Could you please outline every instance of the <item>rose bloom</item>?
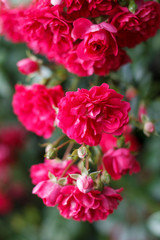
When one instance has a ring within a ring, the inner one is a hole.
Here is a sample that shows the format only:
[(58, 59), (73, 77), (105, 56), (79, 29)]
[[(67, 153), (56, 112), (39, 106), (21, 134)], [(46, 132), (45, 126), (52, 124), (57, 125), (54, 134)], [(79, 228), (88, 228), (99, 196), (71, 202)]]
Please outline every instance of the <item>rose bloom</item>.
[(25, 41), (31, 49), (33, 49), (36, 53), (40, 53), (45, 55), (51, 60), (55, 60), (59, 62), (59, 63), (63, 63), (63, 60), (68, 52), (72, 47), (72, 41), (70, 33), (72, 25), (62, 16), (62, 10), (59, 6), (55, 6), (45, 7), (42, 5), (36, 5), (26, 11), (25, 22), (22, 26), (22, 31), (25, 37)]
[(158, 2), (150, 1), (146, 1), (148, 2), (144, 2), (138, 9), (136, 13), (136, 15), (140, 20), (140, 31), (142, 35), (142, 41), (144, 41), (154, 36), (159, 28), (160, 28), (160, 5)]
[(140, 166), (138, 162), (136, 161), (135, 157), (131, 154), (129, 149), (123, 148), (122, 148), (115, 150), (116, 149), (111, 149), (107, 151), (103, 158), (103, 161), (105, 168), (114, 180), (117, 180), (121, 178), (121, 176), (125, 174), (129, 171), (129, 174), (136, 173), (140, 171)]
[(31, 86), (16, 85), (15, 90), (16, 88), (16, 92), (13, 97), (13, 101), (12, 103), (14, 112), (18, 117), (19, 121), (26, 127), (26, 129), (35, 133), (40, 136), (47, 138), (51, 137), (52, 133), (54, 130), (54, 122), (56, 115), (56, 111), (55, 113), (54, 107), (57, 107), (58, 103), (63, 96), (64, 94), (62, 89), (60, 85), (55, 87), (49, 88), (47, 88), (43, 85), (38, 84), (34, 84)]
[[(48, 177), (49, 172), (59, 179), (62, 175), (64, 171), (71, 162), (72, 160), (59, 161), (55, 160), (45, 160), (45, 162), (40, 164), (34, 165), (31, 167), (30, 172), (30, 176), (32, 180), (32, 183), (37, 185), (33, 188), (33, 189), (32, 193), (38, 195), (38, 197), (42, 198), (44, 204), (48, 206), (52, 206), (52, 207), (56, 205), (56, 200), (60, 192), (61, 187), (58, 183), (53, 183), (51, 179), (50, 181), (49, 176)], [(67, 180), (67, 184), (72, 184), (73, 180), (69, 175), (70, 174), (80, 174), (80, 170), (74, 165), (72, 165), (69, 169), (64, 176), (64, 177), (68, 177)]]
[(117, 7), (117, 11), (114, 14), (109, 20), (109, 22), (117, 28), (117, 41), (119, 46), (122, 47), (133, 47), (135, 46), (142, 41), (142, 37), (140, 32), (139, 29), (139, 20), (137, 16), (129, 11), (127, 7)]
[(115, 56), (114, 54), (108, 55), (103, 59), (104, 60), (94, 62), (94, 70), (95, 74), (97, 74), (101, 76), (105, 76), (107, 74), (111, 71), (115, 71), (119, 69), (121, 66), (130, 62), (131, 62), (131, 60), (125, 51), (119, 48), (118, 51), (118, 55)]
[(65, 66), (67, 69), (69, 71), (80, 76), (89, 76), (93, 74), (94, 73), (101, 76), (104, 76), (113, 70), (114, 71), (118, 70), (120, 67), (121, 66), (130, 62), (131, 62), (131, 60), (124, 50), (120, 49), (118, 51), (118, 55), (116, 56), (113, 54), (105, 56), (103, 59), (96, 61), (90, 58), (88, 59), (82, 59), (78, 57), (78, 52), (77, 50), (78, 46), (76, 45), (73, 50), (71, 50), (65, 60)]
[(29, 58), (24, 58), (26, 59), (23, 59), (17, 62), (17, 65), (18, 69), (22, 74), (27, 75), (31, 74), (38, 71), (39, 69), (39, 65), (37, 61), (33, 61), (33, 60)]
[(124, 7), (117, 7), (117, 10), (109, 20), (110, 23), (114, 25), (117, 29), (118, 30), (117, 37), (118, 45), (121, 47), (128, 47), (132, 48), (134, 47), (138, 44), (142, 42), (155, 35), (160, 26), (160, 4), (156, 2), (152, 1), (146, 1), (148, 2), (140, 3), (137, 10), (134, 14), (129, 11), (128, 8)]
[[(124, 127), (123, 135), (125, 139), (125, 143), (127, 144), (128, 143), (130, 144), (129, 149), (131, 151), (138, 152), (141, 146), (141, 145), (139, 141), (136, 136), (132, 133), (132, 127), (129, 125), (128, 125)], [(102, 149), (103, 152), (105, 153), (112, 148), (113, 148), (117, 147), (117, 143), (118, 139), (114, 136), (110, 134), (103, 133), (102, 136), (100, 143), (100, 145)]]
[(94, 66), (93, 68), (94, 63), (95, 62), (90, 59), (88, 60), (84, 59), (80, 59), (77, 54), (77, 49), (78, 45), (76, 45), (72, 50), (68, 52), (68, 55), (66, 56), (65, 63), (65, 68), (69, 71), (82, 77), (85, 76), (89, 76), (93, 74), (94, 72)]
[(59, 110), (57, 117), (57, 124), (69, 138), (76, 140), (80, 144), (84, 143), (91, 146), (99, 144), (103, 132), (112, 134), (119, 135), (123, 132), (123, 128), (129, 121), (128, 117), (128, 113), (130, 110), (130, 105), (128, 102), (122, 101), (123, 95), (119, 94), (114, 90), (110, 89), (108, 84), (105, 83), (100, 86), (93, 87), (89, 90), (84, 89), (80, 89), (76, 92), (67, 92), (65, 97), (61, 99), (61, 100), (58, 106)]
[[(77, 0), (64, 0), (67, 10), (67, 14), (70, 18), (75, 19), (79, 17), (90, 17), (88, 16), (97, 17), (103, 15), (107, 15), (111, 14), (113, 10), (116, 5), (116, 1), (108, 0)], [(57, 2), (63, 3), (63, 1), (59, 1), (53, 0), (53, 4)]]
[[(34, 165), (30, 168), (30, 175), (33, 184), (37, 184), (42, 181), (49, 180), (49, 179), (48, 175), (49, 171), (55, 176), (59, 178), (60, 178), (62, 174), (66, 168), (71, 162), (71, 160), (58, 161), (54, 159), (55, 160), (46, 160), (46, 158), (44, 163), (42, 163)], [(64, 177), (68, 176), (68, 183), (72, 182), (73, 180), (68, 175), (68, 173), (73, 174), (79, 174), (80, 172), (76, 165), (72, 165), (69, 169), (64, 176)]]
[(54, 207), (55, 206), (57, 202), (57, 198), (59, 195), (60, 191), (62, 187), (59, 184), (55, 183), (54, 183), (50, 180), (46, 180), (48, 181), (42, 181), (37, 184), (33, 189), (32, 193), (37, 195), (38, 197), (42, 198), (43, 201), (46, 206), (50, 206)]
[(103, 220), (106, 219), (109, 214), (113, 213), (113, 209), (117, 209), (119, 203), (122, 199), (122, 198), (119, 194), (122, 190), (123, 189), (119, 189), (115, 190), (109, 187), (104, 187), (103, 191), (101, 192), (97, 190), (93, 190), (87, 193), (82, 193), (76, 186), (71, 185), (62, 187), (57, 200), (59, 210), (61, 215), (66, 218), (71, 218), (77, 221), (87, 221), (91, 222), (99, 220)]
[(96, 17), (104, 15), (109, 15), (113, 14), (114, 8), (118, 5), (117, 0), (113, 1), (114, 0), (88, 0), (89, 4), (90, 15), (91, 13), (92, 17)]
[(92, 24), (92, 22), (87, 19), (83, 18), (79, 18), (73, 22), (73, 29), (71, 34), (74, 39), (75, 40), (80, 39), (84, 40), (79, 43), (77, 50), (77, 54), (80, 59), (84, 59), (87, 60), (91, 59), (95, 61), (103, 59), (107, 54), (113, 54), (116, 56), (118, 53), (118, 46), (115, 37), (115, 33), (117, 32), (116, 28), (112, 25), (105, 22), (101, 22), (100, 24)]

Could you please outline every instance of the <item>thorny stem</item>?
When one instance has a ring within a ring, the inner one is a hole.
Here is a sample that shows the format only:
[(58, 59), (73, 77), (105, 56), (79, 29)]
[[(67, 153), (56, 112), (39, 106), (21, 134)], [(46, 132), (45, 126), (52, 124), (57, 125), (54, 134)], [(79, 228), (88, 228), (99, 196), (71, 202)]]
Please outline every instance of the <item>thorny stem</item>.
[(57, 140), (52, 143), (53, 144), (56, 146), (57, 145), (62, 141), (60, 140), (62, 140), (67, 136), (63, 135), (61, 136), (57, 139)]
[(72, 141), (74, 140), (69, 140), (63, 143), (59, 146), (57, 147), (57, 151), (58, 150)]
[(68, 146), (66, 150), (62, 159), (62, 161), (65, 160), (70, 152), (74, 145), (74, 142), (71, 142)]
[(86, 157), (85, 164), (86, 162), (86, 168), (88, 171), (89, 167), (89, 157)]
[(55, 147), (62, 141), (60, 140), (64, 140), (62, 139), (66, 137), (66, 135), (63, 135), (61, 136), (56, 140), (51, 143), (47, 142), (49, 143), (40, 144), (41, 147), (45, 147), (49, 144), (51, 144), (55, 146)]
[(101, 164), (103, 165), (103, 161), (101, 161), (102, 159), (102, 153), (99, 153), (97, 164), (98, 171)]
[(64, 177), (64, 176), (69, 169), (74, 163), (76, 160), (72, 160), (67, 167), (66, 167), (61, 176), (61, 178)]

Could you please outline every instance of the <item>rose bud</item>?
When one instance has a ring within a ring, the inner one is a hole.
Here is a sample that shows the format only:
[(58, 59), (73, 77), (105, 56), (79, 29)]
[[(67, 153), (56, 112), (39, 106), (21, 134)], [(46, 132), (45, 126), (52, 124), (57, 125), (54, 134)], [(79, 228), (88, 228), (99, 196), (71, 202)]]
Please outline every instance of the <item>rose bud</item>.
[(87, 156), (87, 151), (86, 147), (82, 146), (78, 149), (78, 156), (79, 158), (83, 158)]
[(77, 186), (80, 191), (84, 193), (87, 193), (93, 189), (94, 182), (93, 181), (91, 177), (89, 176), (82, 176), (78, 178), (77, 181)]
[(138, 110), (138, 118), (140, 122), (143, 122), (143, 118), (142, 120), (144, 114), (145, 115), (147, 116), (147, 110), (146, 106), (144, 102), (141, 102)]
[(62, 2), (62, 0), (51, 0), (51, 3), (54, 7), (56, 5), (60, 5)]
[(39, 65), (37, 61), (34, 61), (29, 58), (24, 58), (26, 59), (23, 59), (18, 62), (17, 61), (17, 65), (19, 72), (20, 72), (25, 75), (28, 75), (38, 71), (39, 69)]
[(143, 130), (144, 132), (147, 136), (151, 136), (149, 135), (155, 131), (155, 127), (153, 123), (149, 121), (148, 123), (147, 121), (144, 125), (144, 126)]
[(125, 95), (127, 96), (125, 97), (129, 100), (131, 100), (137, 96), (137, 91), (134, 87), (130, 86), (127, 90)]

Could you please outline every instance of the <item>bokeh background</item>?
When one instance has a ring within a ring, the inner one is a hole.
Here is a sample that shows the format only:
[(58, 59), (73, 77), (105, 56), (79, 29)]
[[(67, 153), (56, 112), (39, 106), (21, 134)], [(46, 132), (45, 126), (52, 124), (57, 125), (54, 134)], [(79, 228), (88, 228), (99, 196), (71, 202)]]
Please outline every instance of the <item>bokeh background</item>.
[[(43, 161), (44, 149), (39, 145), (46, 141), (24, 130), (13, 113), (11, 103), (15, 84), (30, 81), (20, 74), (17, 69), (16, 64), (21, 59), (26, 57), (26, 46), (22, 44), (13, 44), (1, 37), (0, 38), (0, 240), (91, 240), (155, 240), (160, 239), (160, 137), (155, 135), (148, 137), (145, 136), (142, 131), (135, 129), (135, 133), (141, 145), (141, 150), (137, 157), (141, 165), (141, 172), (131, 176), (127, 175), (113, 185), (116, 187), (124, 186), (123, 196), (124, 200), (120, 203), (119, 208), (105, 221), (96, 222), (92, 224), (63, 219), (59, 214), (56, 208), (47, 208), (37, 196), (32, 195), (32, 186), (29, 174), (29, 170), (32, 165)], [(128, 51), (134, 63), (125, 66), (115, 73), (111, 73), (108, 77), (97, 79), (96, 77), (78, 78), (73, 75), (68, 73), (61, 67), (54, 68), (53, 73), (53, 81), (65, 81), (65, 88), (71, 90), (76, 83), (80, 87), (87, 87), (92, 84), (92, 80), (101, 82), (105, 81), (115, 88), (118, 87), (124, 95), (128, 87), (133, 86), (137, 91), (137, 96), (131, 101), (132, 111), (133, 115), (137, 116), (139, 105), (141, 101), (145, 101), (150, 119), (154, 121), (156, 128), (157, 135), (160, 135), (160, 32), (155, 37), (146, 42), (139, 45), (135, 48)], [(36, 76), (31, 82), (38, 82), (45, 76)], [(59, 135), (58, 130), (54, 133), (53, 140)], [(44, 69), (44, 74), (50, 74), (49, 70)]]

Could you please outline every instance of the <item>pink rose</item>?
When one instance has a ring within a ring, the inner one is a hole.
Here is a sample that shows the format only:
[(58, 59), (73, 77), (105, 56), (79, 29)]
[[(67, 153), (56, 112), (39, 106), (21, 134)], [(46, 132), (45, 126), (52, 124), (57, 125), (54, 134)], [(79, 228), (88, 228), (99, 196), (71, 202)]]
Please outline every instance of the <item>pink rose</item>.
[(116, 11), (117, 10), (109, 20), (109, 22), (117, 28), (117, 41), (119, 46), (122, 47), (133, 47), (135, 46), (142, 41), (142, 37), (139, 26), (139, 18), (134, 14), (129, 11), (127, 7), (117, 7)]
[[(43, 163), (38, 164), (34, 165), (30, 168), (30, 175), (33, 184), (38, 184), (39, 182), (49, 180), (49, 179), (48, 175), (49, 171), (55, 176), (58, 178), (60, 178), (62, 174), (67, 167), (71, 162), (71, 160), (58, 161), (56, 160), (45, 160), (45, 162)], [(68, 173), (73, 174), (79, 174), (80, 172), (80, 170), (76, 167), (78, 166), (72, 165), (67, 172), (66, 171), (65, 177), (68, 176), (68, 183), (71, 183), (73, 180), (69, 177)]]
[(15, 43), (22, 42), (24, 41), (24, 36), (21, 30), (21, 27), (24, 21), (25, 9), (22, 7), (18, 7), (20, 8), (11, 9), (5, 8), (3, 9), (2, 7), (2, 11), (0, 13), (0, 34), (6, 35), (5, 36), (5, 37)]
[(101, 192), (97, 190), (93, 190), (87, 193), (83, 193), (79, 191), (79, 190), (76, 186), (70, 185), (72, 186), (64, 186), (61, 190), (58, 197), (57, 201), (59, 210), (61, 215), (66, 218), (71, 218), (77, 221), (87, 221), (91, 222), (99, 220), (103, 220), (106, 219), (109, 214), (113, 213), (113, 209), (117, 209), (118, 205), (118, 202), (122, 200), (122, 198), (119, 194), (122, 190), (123, 189), (119, 189), (115, 190), (109, 187), (104, 187), (103, 191)]
[(79, 190), (84, 193), (88, 193), (89, 192), (93, 189), (94, 183), (91, 177), (89, 176), (82, 176), (77, 179), (77, 183), (76, 183)]
[(88, 76), (93, 74), (94, 72), (94, 67), (93, 69), (94, 62), (91, 60), (80, 59), (77, 54), (77, 46), (75, 46), (73, 50), (70, 51), (66, 57), (65, 62), (65, 66), (67, 69), (69, 71), (78, 75), (79, 76)]
[[(141, 147), (140, 143), (135, 135), (132, 133), (132, 129), (130, 125), (126, 125), (124, 128), (123, 135), (125, 139), (125, 143), (127, 144), (128, 143), (130, 144), (129, 149), (130, 151), (134, 151), (135, 152), (139, 151), (140, 147)], [(117, 147), (117, 143), (118, 139), (114, 136), (110, 134), (103, 133), (102, 136), (100, 143), (100, 145), (102, 149), (103, 152), (105, 153), (109, 150), (113, 148)]]
[(126, 46), (131, 48), (142, 42), (155, 35), (160, 26), (160, 4), (156, 2), (150, 1), (149, 1), (139, 4), (138, 8), (135, 14), (131, 13), (126, 7), (117, 7), (116, 12), (115, 11), (113, 15), (109, 20), (109, 22), (114, 25), (117, 29), (118, 30), (117, 35), (117, 41), (119, 46), (122, 47), (126, 47)]
[(89, 4), (88, 9), (89, 7), (90, 13), (92, 16), (93, 17), (98, 17), (102, 15), (109, 15), (113, 14), (114, 9), (117, 5), (117, 0), (113, 1), (114, 0), (87, 0)]
[(140, 32), (142, 36), (142, 41), (144, 41), (154, 36), (160, 27), (160, 5), (158, 2), (150, 1), (146, 1), (148, 2), (144, 2), (138, 9), (136, 13), (136, 15), (139, 19), (140, 23)]
[[(57, 183), (53, 183), (49, 178), (49, 172), (54, 175), (57, 179), (61, 178), (62, 175), (64, 171), (71, 162), (71, 160), (58, 161), (56, 160), (46, 160), (44, 161), (46, 162), (35, 165), (32, 166), (30, 170), (30, 176), (32, 180), (32, 183), (36, 185), (33, 189), (33, 194), (37, 194), (43, 201), (45, 205), (50, 206), (54, 206), (56, 205), (56, 201), (61, 189), (61, 186)], [(71, 184), (73, 183), (73, 179), (68, 175), (71, 174), (80, 174), (80, 170), (74, 165), (72, 165), (65, 174), (64, 177), (67, 177), (67, 184)]]
[(128, 113), (130, 110), (130, 106), (128, 102), (122, 101), (123, 97), (122, 95), (111, 89), (110, 90), (108, 84), (105, 83), (100, 86), (93, 87), (89, 90), (84, 89), (80, 89), (76, 92), (67, 92), (65, 97), (61, 99), (61, 100), (58, 106), (59, 110), (57, 117), (57, 124), (69, 138), (74, 139), (80, 144), (84, 143), (91, 146), (99, 144), (103, 132), (119, 135), (123, 132), (123, 128), (128, 122)]
[(72, 0), (64, 0), (66, 7), (67, 11), (67, 15), (72, 19), (76, 19), (79, 17), (87, 17), (91, 16), (94, 17), (98, 17), (102, 15), (108, 15), (112, 14), (115, 7), (117, 3), (115, 2), (117, 1), (107, 0), (80, 0), (76, 1)]
[(67, 12), (67, 16), (72, 19), (76, 19), (81, 16), (86, 17), (90, 16), (89, 15), (88, 2), (85, 0), (64, 0), (66, 6)]
[(84, 40), (78, 45), (77, 52), (77, 54), (80, 59), (90, 60), (91, 59), (94, 61), (103, 59), (106, 55), (111, 54), (115, 55), (115, 57), (118, 53), (118, 46), (114, 35), (117, 31), (115, 27), (114, 26), (110, 24), (105, 22), (101, 22), (100, 24), (92, 24), (92, 22), (87, 19), (83, 18), (79, 18), (73, 22), (73, 26), (74, 26), (71, 34), (74, 39), (75, 40), (80, 39)]
[(26, 59), (23, 59), (18, 62), (17, 63), (18, 70), (23, 74), (26, 75), (28, 75), (38, 71), (39, 69), (39, 65), (37, 61), (34, 61), (29, 58), (24, 58)]
[(108, 150), (104, 156), (103, 159), (103, 161), (105, 168), (114, 180), (117, 180), (121, 178), (121, 176), (125, 174), (129, 171), (129, 174), (136, 173), (140, 171), (140, 166), (138, 162), (136, 161), (135, 157), (131, 154), (129, 149), (123, 148), (121, 148), (116, 150), (112, 149)]
[(46, 180), (48, 181), (43, 181), (39, 183), (34, 187), (32, 192), (33, 194), (37, 194), (38, 196), (38, 197), (42, 198), (43, 201), (46, 206), (50, 206), (54, 207), (55, 206), (57, 202), (57, 198), (59, 195), (60, 191), (62, 187), (59, 184), (55, 183), (54, 183), (50, 180)]
[(63, 63), (63, 60), (68, 52), (72, 47), (71, 28), (72, 25), (62, 16), (62, 11), (61, 7), (57, 6), (44, 7), (40, 5), (38, 8), (36, 4), (35, 6), (27, 10), (24, 24), (22, 26), (22, 31), (25, 37), (25, 41), (31, 49), (33, 49), (36, 53), (40, 53), (45, 55), (51, 60), (58, 61), (59, 63)]
[(16, 85), (16, 92), (13, 97), (13, 101), (12, 103), (14, 112), (18, 117), (19, 121), (26, 127), (26, 129), (35, 133), (40, 136), (42, 136), (45, 138), (49, 138), (54, 130), (54, 123), (56, 115), (56, 113), (53, 107), (57, 107), (58, 103), (63, 96), (63, 91), (60, 85), (55, 87), (49, 88), (47, 88), (43, 85), (38, 84), (34, 84), (31, 86)]
[(107, 74), (111, 71), (115, 71), (119, 69), (121, 66), (130, 62), (131, 62), (131, 60), (125, 51), (119, 48), (118, 53), (119, 54), (115, 56), (114, 54), (108, 55), (102, 60), (100, 61), (95, 61), (94, 64), (94, 73), (99, 75), (102, 76), (106, 75)]

